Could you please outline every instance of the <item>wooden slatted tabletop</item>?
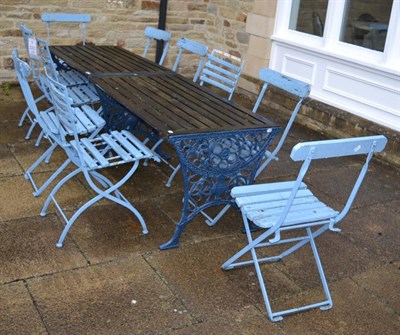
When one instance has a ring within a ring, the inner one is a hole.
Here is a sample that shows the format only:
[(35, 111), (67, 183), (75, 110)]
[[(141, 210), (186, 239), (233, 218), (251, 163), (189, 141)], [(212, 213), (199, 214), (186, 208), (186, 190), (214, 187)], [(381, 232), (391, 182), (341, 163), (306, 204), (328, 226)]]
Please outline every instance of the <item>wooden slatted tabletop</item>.
[(86, 75), (107, 74), (130, 73), (157, 72), (161, 72), (170, 71), (170, 70), (120, 47), (114, 46), (106, 46), (87, 45), (83, 46), (51, 46), (50, 50), (53, 55), (67, 63), (72, 68)]
[(66, 62), (70, 66), (82, 73), (86, 73), (91, 81), (106, 93), (153, 128), (157, 130), (163, 138), (178, 134), (188, 134), (258, 128), (276, 127), (269, 120), (242, 107), (233, 105), (217, 95), (175, 72), (154, 63), (119, 47), (107, 46), (94, 46), (51, 46), (51, 53)]

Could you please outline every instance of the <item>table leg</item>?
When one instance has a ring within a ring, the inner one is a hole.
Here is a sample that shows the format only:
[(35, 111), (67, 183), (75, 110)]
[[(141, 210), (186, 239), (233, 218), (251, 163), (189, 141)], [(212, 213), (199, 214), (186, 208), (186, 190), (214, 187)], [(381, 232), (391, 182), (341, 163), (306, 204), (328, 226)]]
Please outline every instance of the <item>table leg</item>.
[(254, 180), (257, 169), (263, 156), (269, 145), (280, 129), (276, 128), (251, 129), (232, 131), (171, 136), (169, 140), (174, 146), (181, 164), (184, 184), (184, 194), (182, 214), (179, 222), (171, 239), (158, 248), (163, 249), (179, 247), (179, 237), (189, 222), (199, 213), (209, 207), (224, 204), (232, 204), (230, 193), (231, 189), (235, 186), (251, 184)]

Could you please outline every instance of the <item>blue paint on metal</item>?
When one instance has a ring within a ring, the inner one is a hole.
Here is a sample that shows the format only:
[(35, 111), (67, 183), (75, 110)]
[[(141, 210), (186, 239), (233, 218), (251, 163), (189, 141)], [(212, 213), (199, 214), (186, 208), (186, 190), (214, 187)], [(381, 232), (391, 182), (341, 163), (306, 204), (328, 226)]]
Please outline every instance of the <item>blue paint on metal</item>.
[(171, 240), (160, 246), (160, 250), (179, 246), (179, 238), (186, 225), (198, 214), (209, 207), (224, 204), (233, 204), (230, 192), (234, 186), (251, 184), (254, 179), (257, 169), (264, 154), (273, 139), (281, 129), (278, 128), (261, 128), (196, 134), (171, 136), (168, 141), (173, 144), (178, 155), (181, 165), (184, 184), (184, 195), (182, 215)]

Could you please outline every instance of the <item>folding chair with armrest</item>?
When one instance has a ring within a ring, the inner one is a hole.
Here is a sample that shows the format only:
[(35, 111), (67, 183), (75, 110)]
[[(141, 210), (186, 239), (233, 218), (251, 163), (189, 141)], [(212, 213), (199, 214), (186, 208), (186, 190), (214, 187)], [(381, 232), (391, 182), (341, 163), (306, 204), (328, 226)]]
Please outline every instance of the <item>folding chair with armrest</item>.
[(171, 38), (171, 32), (170, 32), (152, 27), (151, 28), (150, 26), (145, 28), (144, 33), (145, 37), (148, 39), (143, 53), (141, 57), (146, 57), (153, 40), (160, 41), (164, 42), (163, 51), (158, 65), (162, 65), (166, 57), (168, 51)]
[[(48, 75), (49, 86), (60, 128), (59, 132), (53, 136), (53, 140), (60, 145), (76, 168), (66, 176), (54, 187), (46, 201), (41, 212), (41, 216), (45, 216), (50, 203), (52, 200), (65, 221), (66, 225), (56, 246), (61, 247), (68, 231), (79, 216), (92, 205), (104, 198), (108, 199), (130, 210), (138, 219), (145, 235), (148, 231), (144, 220), (139, 212), (121, 193), (119, 189), (135, 172), (139, 165), (139, 160), (146, 159), (160, 160), (145, 145), (128, 131), (114, 131), (89, 138), (82, 138), (77, 127), (77, 118), (67, 87), (59, 83)], [(80, 172), (82, 172), (88, 184), (97, 195), (85, 203), (68, 219), (61, 206), (55, 198), (56, 194), (61, 187)], [(115, 184), (99, 172), (103, 169), (129, 163), (133, 165), (128, 172)], [(65, 130), (72, 134), (73, 139), (69, 141)]]
[[(296, 180), (255, 185), (241, 186), (232, 189), (231, 194), (241, 211), (247, 237), (248, 244), (223, 264), (221, 269), (228, 270), (252, 264), (254, 265), (264, 300), (268, 316), (271, 321), (281, 321), (284, 315), (314, 308), (325, 310), (330, 309), (333, 303), (314, 239), (326, 231), (341, 231), (336, 226), (348, 213), (368, 169), (369, 162), (375, 152), (381, 152), (388, 141), (383, 135), (366, 137), (298, 143), (291, 152), (291, 158), (295, 161), (304, 161)], [(277, 262), (309, 243), (310, 244), (326, 298), (324, 301), (273, 313), (260, 263)], [(348, 200), (341, 211), (337, 211), (321, 201), (315, 196), (303, 181), (312, 160), (358, 155), (366, 155), (365, 161), (350, 193)], [(280, 255), (259, 258), (258, 249), (286, 243), (295, 243)], [(256, 238), (253, 238), (249, 223), (250, 221), (265, 231)], [(298, 232), (300, 236), (283, 239), (281, 235), (288, 231)], [(251, 253), (251, 260), (238, 262), (236, 261), (249, 252)], [(299, 232), (305, 230), (305, 235)]]

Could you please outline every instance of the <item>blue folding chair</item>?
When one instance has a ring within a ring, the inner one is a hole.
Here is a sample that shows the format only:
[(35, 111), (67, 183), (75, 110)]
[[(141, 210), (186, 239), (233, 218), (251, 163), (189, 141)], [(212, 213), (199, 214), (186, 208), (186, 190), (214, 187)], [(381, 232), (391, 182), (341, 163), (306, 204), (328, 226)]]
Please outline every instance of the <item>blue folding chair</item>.
[[(79, 216), (92, 205), (104, 198), (108, 199), (130, 210), (138, 219), (145, 235), (148, 231), (144, 219), (139, 212), (118, 189), (134, 174), (139, 165), (139, 160), (152, 159), (159, 162), (159, 158), (150, 151), (140, 140), (127, 131), (104, 133), (95, 137), (82, 137), (80, 133), (78, 116), (72, 104), (67, 87), (57, 82), (52, 77), (47, 76), (50, 91), (54, 105), (59, 127), (58, 134), (50, 134), (55, 142), (63, 148), (69, 159), (77, 168), (71, 172), (58, 183), (51, 192), (46, 201), (41, 212), (42, 217), (46, 215), (49, 204), (53, 202), (65, 221), (66, 225), (57, 243), (57, 247), (62, 247), (66, 234)], [(90, 188), (97, 194), (78, 209), (69, 219), (55, 196), (61, 187), (80, 172), (82, 172)], [(132, 164), (132, 167), (116, 184), (99, 172), (107, 168), (118, 166), (123, 164)]]
[(164, 42), (163, 51), (158, 65), (162, 65), (166, 57), (169, 47), (172, 33), (170, 32), (152, 27), (151, 28), (150, 26), (145, 28), (144, 33), (145, 37), (147, 37), (147, 41), (142, 57), (146, 57), (153, 40), (160, 41)]
[[(40, 58), (38, 54), (36, 57), (30, 53), (29, 47), (30, 39), (34, 40), (35, 36), (33, 32), (22, 23), (19, 26), (21, 30), (24, 41), (24, 43), (29, 60), (29, 66), (30, 64), (32, 78), (34, 79), (36, 85), (40, 90), (42, 94), (38, 98), (34, 99), (35, 104), (42, 100), (46, 98), (49, 99), (45, 85), (42, 79), (40, 63)], [(29, 139), (33, 130), (37, 124), (34, 113), (29, 108), (29, 106), (27, 106), (18, 124), (19, 128), (22, 126), (25, 119), (28, 118), (31, 123), (31, 125), (26, 134), (25, 139)], [(38, 145), (39, 141), (35, 144)]]
[(208, 56), (200, 76), (200, 85), (202, 86), (206, 84), (216, 87), (228, 93), (228, 100), (230, 101), (237, 86), (244, 63), (241, 59), (225, 52), (214, 49)]
[(177, 41), (176, 45), (179, 49), (178, 54), (172, 69), (173, 71), (177, 71), (183, 52), (186, 51), (190, 52), (199, 56), (200, 60), (195, 74), (192, 82), (197, 82), (201, 71), (204, 66), (208, 51), (208, 46), (202, 44), (196, 41), (186, 38), (182, 38)]
[[(35, 101), (28, 81), (32, 72), (28, 64), (21, 60), (19, 57), (17, 49), (13, 49), (12, 55), (15, 69), (19, 83), (29, 109), (32, 111), (33, 121), (42, 128), (42, 132), (49, 140), (51, 144), (49, 148), (26, 170), (24, 177), (30, 181), (34, 190), (33, 195), (38, 196), (45, 190), (70, 163), (70, 159), (68, 159), (39, 187), (33, 177), (34, 170), (43, 162), (47, 163), (51, 155), (60, 142), (53, 139), (60, 135), (60, 131), (61, 127), (55, 114), (53, 106), (43, 111), (39, 111)], [(77, 122), (76, 126), (79, 130), (80, 135), (92, 137), (96, 136), (101, 129), (105, 126), (105, 121), (99, 116), (97, 112), (92, 109), (88, 106), (82, 106), (80, 107), (74, 107), (74, 112), (76, 116)], [(62, 129), (62, 133), (72, 135), (72, 133), (66, 129)]]
[[(336, 226), (348, 213), (368, 169), (369, 162), (375, 152), (382, 152), (388, 140), (383, 136), (366, 137), (320, 141), (300, 143), (295, 146), (291, 153), (291, 158), (295, 161), (304, 161), (296, 180), (255, 185), (239, 186), (232, 189), (231, 194), (241, 211), (247, 237), (248, 244), (223, 264), (222, 269), (229, 270), (248, 265), (254, 265), (264, 300), (268, 316), (271, 321), (281, 321), (284, 315), (314, 308), (325, 310), (330, 309), (333, 303), (314, 239), (326, 231), (337, 232), (341, 230)], [(277, 312), (273, 312), (264, 279), (261, 264), (279, 261), (308, 244), (310, 244), (322, 283), (326, 299), (320, 302)], [(313, 160), (366, 154), (366, 158), (346, 203), (341, 211), (334, 209), (317, 198), (303, 181), (310, 165)], [(278, 255), (259, 258), (258, 249), (294, 242), (294, 245)], [(253, 238), (250, 226), (250, 221), (264, 231), (259, 237)], [(251, 260), (243, 261), (237, 261), (250, 251)], [(297, 232), (297, 238), (293, 233), (287, 238), (282, 238), (282, 234), (288, 232)]]

